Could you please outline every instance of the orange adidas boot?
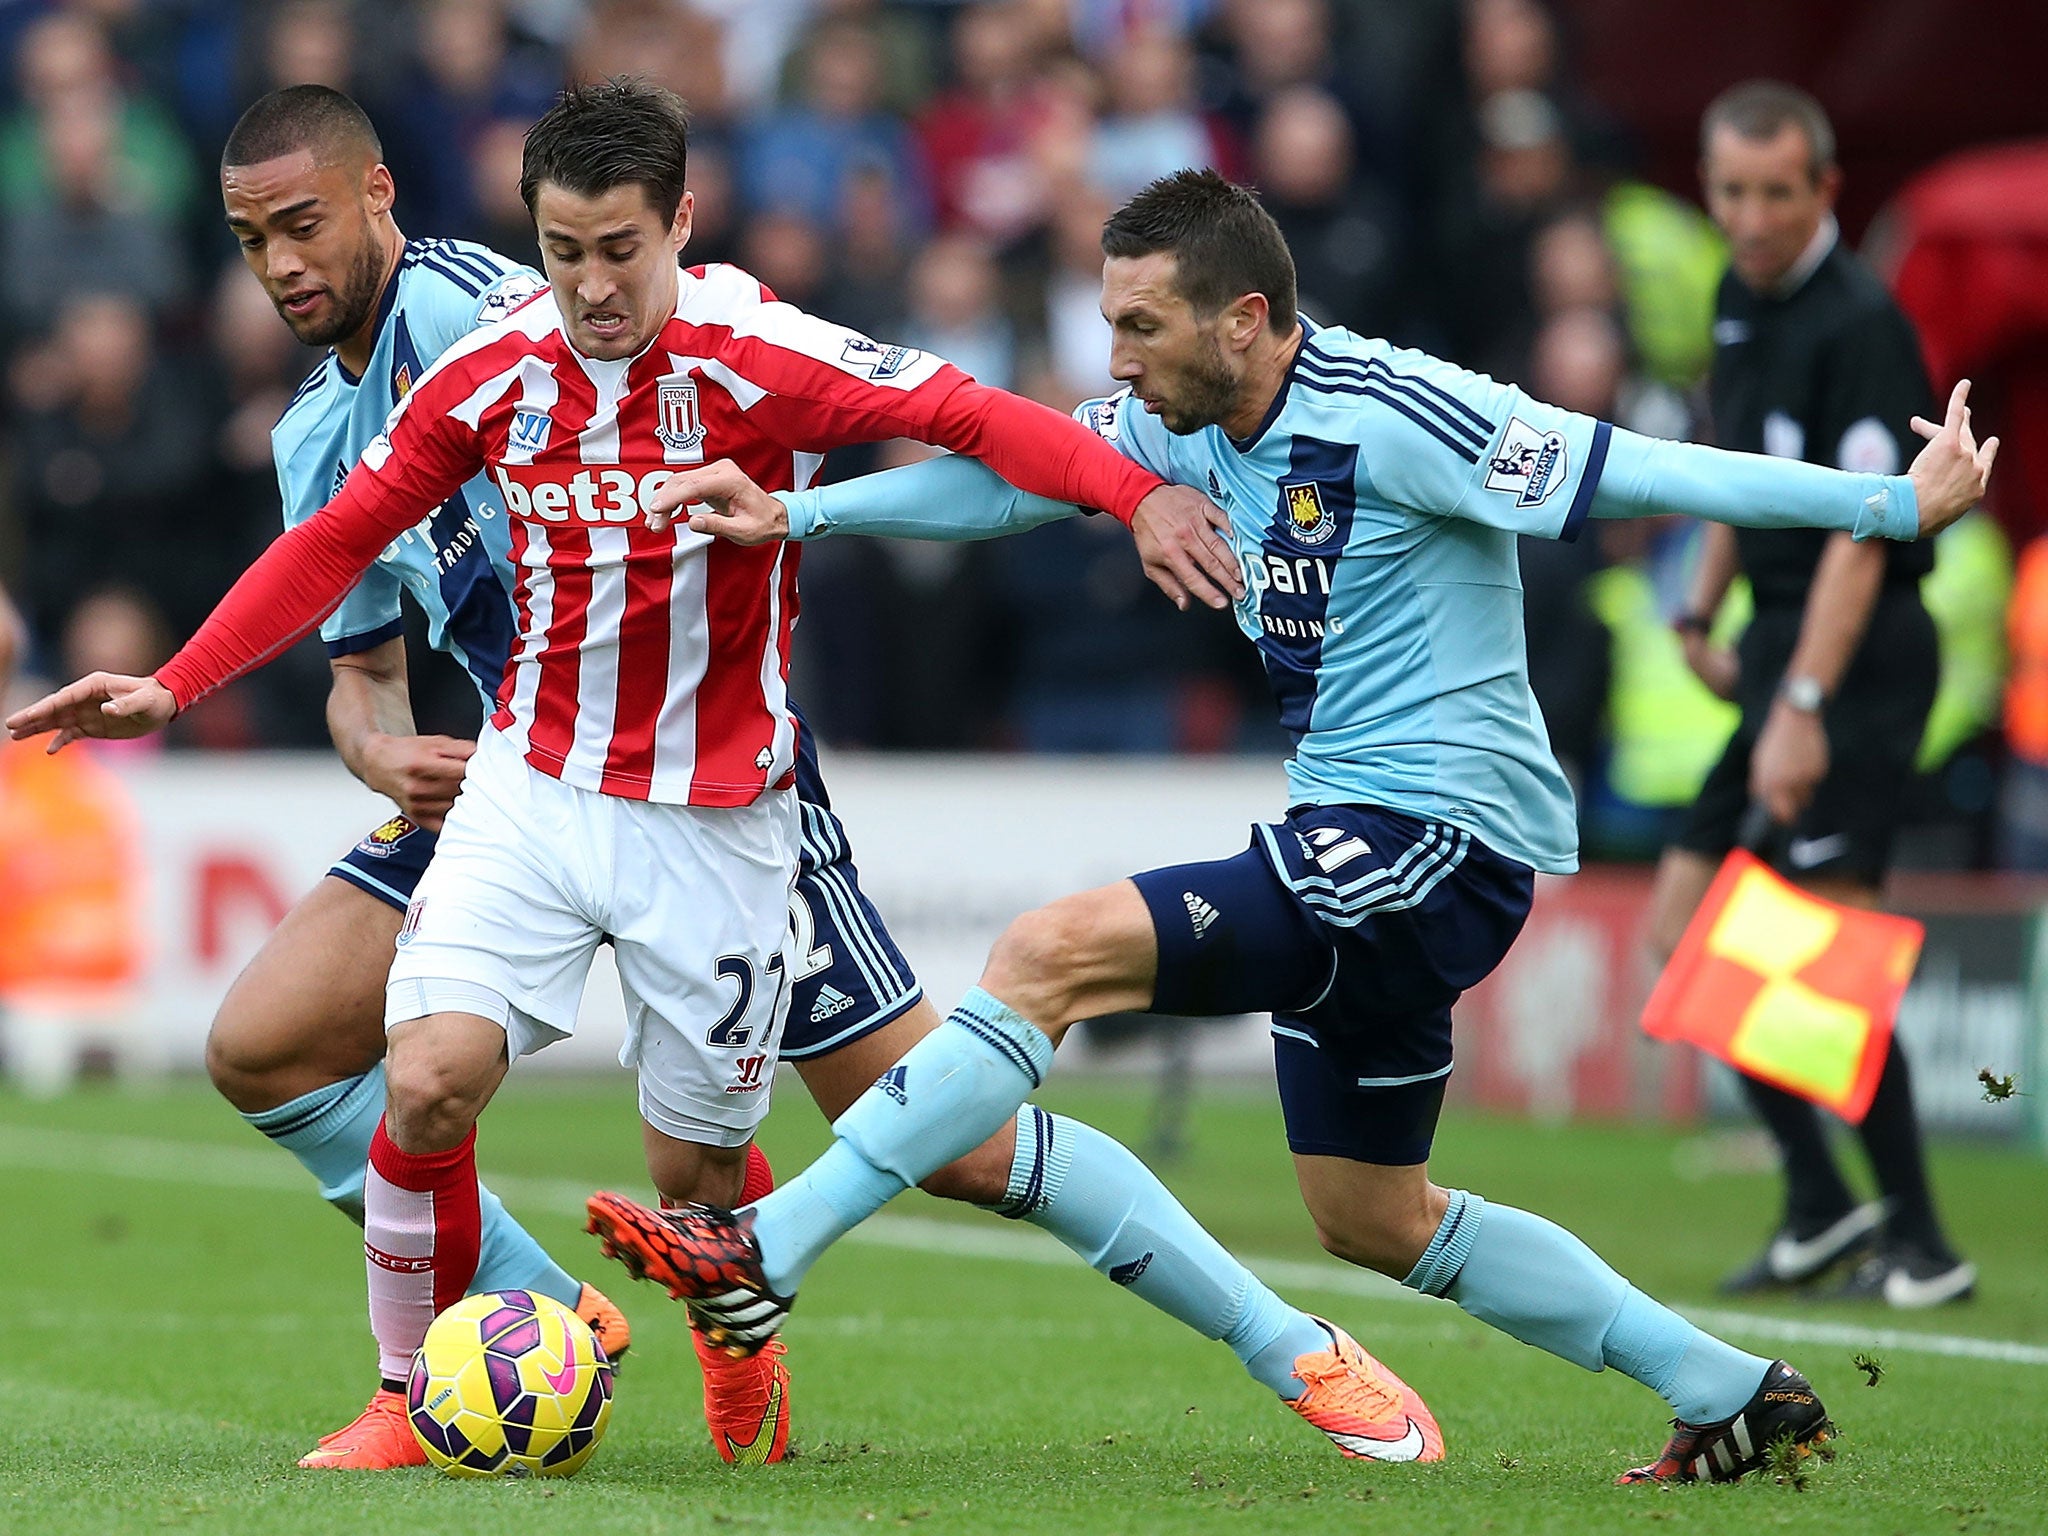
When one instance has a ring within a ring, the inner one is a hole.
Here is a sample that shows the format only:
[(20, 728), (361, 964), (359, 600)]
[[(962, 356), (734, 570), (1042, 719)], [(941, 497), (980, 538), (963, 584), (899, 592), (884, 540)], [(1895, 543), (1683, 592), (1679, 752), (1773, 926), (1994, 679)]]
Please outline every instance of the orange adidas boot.
[(427, 1465), (427, 1458), (410, 1425), (404, 1394), (379, 1388), (361, 1414), (346, 1427), (322, 1437), (315, 1448), (299, 1460), (298, 1467), (312, 1469), (384, 1470)]
[(1416, 1392), (1369, 1354), (1347, 1332), (1320, 1318), (1315, 1320), (1332, 1335), (1332, 1350), (1307, 1352), (1296, 1359), (1293, 1375), (1305, 1383), (1307, 1391), (1287, 1405), (1329, 1437), (1345, 1457), (1395, 1462), (1436, 1462), (1444, 1457), (1443, 1437), (1433, 1415)]

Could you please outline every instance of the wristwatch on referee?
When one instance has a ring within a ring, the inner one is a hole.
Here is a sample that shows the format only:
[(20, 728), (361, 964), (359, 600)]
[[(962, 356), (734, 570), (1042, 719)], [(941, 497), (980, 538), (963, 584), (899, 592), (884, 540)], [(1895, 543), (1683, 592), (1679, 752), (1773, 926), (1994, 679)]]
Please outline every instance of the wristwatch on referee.
[(1808, 675), (1791, 674), (1782, 679), (1776, 696), (1794, 710), (1809, 715), (1820, 715), (1826, 702), (1826, 691), (1818, 679)]

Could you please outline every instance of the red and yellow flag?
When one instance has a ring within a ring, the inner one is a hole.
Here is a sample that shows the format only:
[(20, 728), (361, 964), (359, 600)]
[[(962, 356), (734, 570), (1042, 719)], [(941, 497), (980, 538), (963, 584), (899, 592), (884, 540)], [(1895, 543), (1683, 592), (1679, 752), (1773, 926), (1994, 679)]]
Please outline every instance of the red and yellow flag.
[(1644, 1008), (1643, 1029), (1656, 1038), (1690, 1042), (1735, 1067), (1859, 1122), (1867, 1111), (1885, 1061), (1897, 1008), (1918, 960), (1925, 927), (1912, 919), (1828, 903), (1787, 883), (1751, 854), (1737, 850), (1724, 863)]

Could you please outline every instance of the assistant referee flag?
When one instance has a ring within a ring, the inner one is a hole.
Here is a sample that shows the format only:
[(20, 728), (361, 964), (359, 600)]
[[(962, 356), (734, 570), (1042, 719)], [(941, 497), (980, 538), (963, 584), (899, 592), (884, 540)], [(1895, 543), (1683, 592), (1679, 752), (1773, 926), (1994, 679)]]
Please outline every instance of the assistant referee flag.
[(1687, 1041), (1739, 1069), (1859, 1122), (1869, 1108), (1889, 1049), (1895, 1013), (1919, 957), (1925, 927), (1912, 919), (1829, 903), (1793, 886), (1739, 848), (1728, 856), (1644, 1008), (1643, 1029), (1656, 1038)]

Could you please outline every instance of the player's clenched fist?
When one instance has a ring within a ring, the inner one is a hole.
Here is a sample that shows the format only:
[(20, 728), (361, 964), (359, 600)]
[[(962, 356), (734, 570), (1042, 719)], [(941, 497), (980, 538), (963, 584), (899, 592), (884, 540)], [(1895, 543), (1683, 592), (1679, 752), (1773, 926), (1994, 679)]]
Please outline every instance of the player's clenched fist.
[(1971, 381), (1963, 379), (1952, 392), (1944, 422), (1938, 425), (1916, 415), (1910, 422), (1915, 432), (1928, 441), (1909, 468), (1919, 506), (1921, 537), (1931, 536), (1958, 519), (1983, 498), (2000, 442), (1996, 437), (1988, 439), (1980, 446), (1974, 441), (1967, 404)]
[(680, 471), (670, 476), (646, 502), (646, 525), (657, 533), (670, 527), (678, 508), (695, 508), (688, 516), (692, 532), (720, 537), (744, 546), (758, 545), (788, 536), (788, 512), (781, 500), (762, 489), (730, 459), (721, 459), (698, 469)]
[(178, 711), (172, 694), (152, 677), (135, 677), (97, 672), (41, 699), (9, 717), (6, 723), (12, 739), (22, 740), (53, 731), (58, 733), (47, 750), (54, 752), (80, 737), (131, 738), (146, 735), (168, 724)]

